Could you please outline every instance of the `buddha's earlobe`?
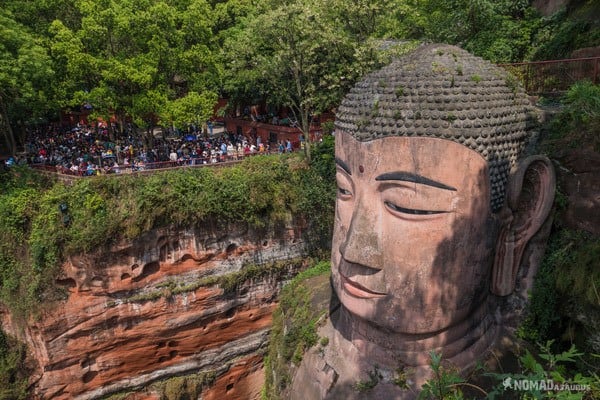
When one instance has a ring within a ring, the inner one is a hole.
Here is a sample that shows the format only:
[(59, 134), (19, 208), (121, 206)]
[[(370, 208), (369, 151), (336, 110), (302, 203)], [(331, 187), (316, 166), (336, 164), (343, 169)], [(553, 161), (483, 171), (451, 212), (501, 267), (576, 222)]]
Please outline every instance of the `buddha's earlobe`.
[(531, 156), (521, 161), (516, 170), (511, 175), (507, 185), (506, 204), (499, 217), (501, 225), (493, 268), (491, 290), (495, 294), (501, 296), (509, 295), (514, 291), (518, 272), (524, 250), (532, 237), (537, 233), (548, 217), (551, 210), (554, 198), (555, 180), (554, 170), (549, 158), (542, 156)]

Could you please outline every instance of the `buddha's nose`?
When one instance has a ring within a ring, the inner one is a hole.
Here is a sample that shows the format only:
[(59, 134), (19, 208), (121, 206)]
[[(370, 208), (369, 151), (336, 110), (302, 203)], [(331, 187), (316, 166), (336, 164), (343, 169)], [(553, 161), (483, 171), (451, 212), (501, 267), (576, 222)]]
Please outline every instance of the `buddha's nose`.
[(382, 228), (379, 214), (373, 204), (365, 205), (364, 202), (359, 202), (353, 212), (348, 231), (344, 240), (340, 247), (340, 252), (345, 260), (352, 263), (376, 269), (383, 269), (382, 236)]

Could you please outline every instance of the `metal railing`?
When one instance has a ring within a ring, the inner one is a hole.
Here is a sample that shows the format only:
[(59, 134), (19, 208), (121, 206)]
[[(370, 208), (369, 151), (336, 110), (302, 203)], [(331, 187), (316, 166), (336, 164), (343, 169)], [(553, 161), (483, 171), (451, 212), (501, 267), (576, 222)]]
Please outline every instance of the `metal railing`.
[(526, 92), (531, 95), (539, 95), (564, 92), (572, 85), (577, 82), (583, 80), (589, 80), (596, 84), (600, 82), (600, 57), (582, 58), (542, 61), (504, 64), (498, 65), (506, 69), (518, 78), (522, 83)]
[[(168, 161), (148, 163), (136, 162), (134, 164), (122, 165), (115, 167), (95, 168), (91, 170), (80, 170), (74, 171), (59, 165), (39, 164), (30, 164), (30, 167), (40, 172), (57, 177), (61, 180), (70, 182), (82, 178), (100, 175), (123, 176), (131, 174), (135, 174), (142, 175), (160, 171), (187, 168), (210, 167), (225, 167), (240, 163), (246, 158), (259, 155), (269, 155), (280, 154), (279, 150), (271, 150), (269, 151), (258, 151), (254, 153), (235, 154), (226, 156), (189, 158), (175, 161)], [(302, 149), (293, 149), (294, 153)]]

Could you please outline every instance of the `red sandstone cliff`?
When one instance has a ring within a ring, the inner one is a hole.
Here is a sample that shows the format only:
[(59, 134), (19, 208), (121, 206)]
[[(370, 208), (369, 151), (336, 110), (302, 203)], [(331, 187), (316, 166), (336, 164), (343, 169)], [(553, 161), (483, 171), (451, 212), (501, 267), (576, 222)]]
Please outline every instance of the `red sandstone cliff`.
[(302, 243), (294, 229), (284, 229), (267, 235), (249, 231), (246, 227), (229, 225), (220, 229), (160, 230), (147, 233), (133, 243), (126, 243), (94, 254), (72, 257), (63, 265), (63, 276), (56, 282), (67, 289), (68, 297), (64, 302), (54, 305), (23, 329), (15, 325), (7, 312), (2, 315), (4, 329), (26, 341), (38, 366), (32, 382), (36, 397), (46, 399), (92, 399), (122, 391), (145, 392), (130, 396), (131, 399), (159, 398), (157, 393), (143, 389), (155, 380), (197, 372), (211, 372), (216, 382), (202, 394), (205, 399), (229, 398), (250, 399), (258, 396), (262, 380), (262, 351), (267, 341), (275, 298), (283, 279), (289, 278), (300, 267), (299, 263), (290, 261), (270, 275), (255, 279), (247, 278), (235, 291), (228, 293), (209, 279), (235, 273), (250, 264), (268, 264), (278, 260), (291, 260), (302, 255)]

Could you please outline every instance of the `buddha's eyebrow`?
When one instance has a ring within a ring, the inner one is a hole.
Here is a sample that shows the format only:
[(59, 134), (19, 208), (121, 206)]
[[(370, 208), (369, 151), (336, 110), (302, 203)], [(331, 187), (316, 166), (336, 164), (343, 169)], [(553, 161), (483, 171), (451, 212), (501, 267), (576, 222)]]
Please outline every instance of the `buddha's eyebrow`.
[(335, 157), (335, 163), (341, 167), (348, 175), (352, 175), (350, 169), (346, 163), (342, 160), (337, 157)]
[(449, 186), (437, 181), (424, 177), (420, 175), (408, 172), (400, 171), (385, 173), (380, 175), (375, 178), (376, 181), (383, 181), (396, 180), (409, 182), (422, 184), (446, 190), (457, 191), (457, 189), (453, 187)]

